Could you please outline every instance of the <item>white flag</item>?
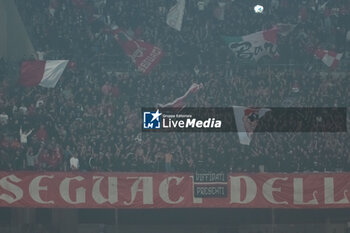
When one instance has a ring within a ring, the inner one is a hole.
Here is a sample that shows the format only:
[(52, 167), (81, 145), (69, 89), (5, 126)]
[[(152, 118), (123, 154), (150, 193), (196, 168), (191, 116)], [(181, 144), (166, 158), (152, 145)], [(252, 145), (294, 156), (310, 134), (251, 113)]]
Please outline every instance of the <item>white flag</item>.
[(237, 130), (240, 143), (244, 145), (249, 145), (251, 141), (253, 133), (255, 129), (260, 118), (263, 117), (266, 112), (271, 111), (271, 109), (263, 108), (255, 108), (239, 106), (233, 106), (233, 108), (235, 120)]
[(176, 30), (181, 31), (182, 23), (184, 14), (185, 6), (185, 0), (177, 0), (177, 2), (169, 11), (167, 15), (166, 22), (168, 25)]
[(278, 40), (277, 33), (279, 32), (279, 28), (275, 27), (268, 30), (260, 31), (248, 35), (242, 36), (223, 36), (224, 41), (228, 44), (229, 49), (233, 51), (238, 59), (247, 60), (251, 61), (254, 60), (256, 61), (265, 56), (278, 57), (277, 46), (277, 38)]
[(191, 86), (184, 95), (178, 98), (173, 101), (166, 104), (157, 104), (157, 107), (160, 108), (175, 108), (179, 109), (179, 111), (181, 110), (187, 105), (186, 100), (188, 97), (196, 93), (202, 88), (203, 88), (203, 84), (202, 83), (200, 84), (195, 83), (191, 85)]

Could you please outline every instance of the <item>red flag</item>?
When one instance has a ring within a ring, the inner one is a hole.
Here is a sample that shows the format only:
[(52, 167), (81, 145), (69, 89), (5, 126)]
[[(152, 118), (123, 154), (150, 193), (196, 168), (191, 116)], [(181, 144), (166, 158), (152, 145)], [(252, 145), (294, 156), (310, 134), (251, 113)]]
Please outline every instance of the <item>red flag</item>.
[(137, 69), (143, 73), (148, 74), (154, 66), (158, 64), (164, 54), (161, 49), (153, 45), (134, 38), (130, 36), (127, 32), (117, 27), (112, 29), (112, 34), (113, 32), (114, 37), (117, 41), (122, 47), (127, 56), (131, 58), (133, 63), (136, 65)]

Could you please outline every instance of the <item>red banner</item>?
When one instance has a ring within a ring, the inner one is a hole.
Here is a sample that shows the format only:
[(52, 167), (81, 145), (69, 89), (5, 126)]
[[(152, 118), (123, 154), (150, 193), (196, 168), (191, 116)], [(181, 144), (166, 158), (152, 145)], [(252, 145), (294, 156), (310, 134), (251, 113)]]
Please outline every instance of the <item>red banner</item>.
[[(0, 172), (0, 206), (5, 207), (90, 208), (217, 208), (349, 208), (350, 204), (348, 191), (350, 187), (350, 173), (290, 174), (264, 173), (258, 174), (229, 174), (227, 185), (228, 196), (223, 198), (194, 198), (193, 187), (193, 174), (189, 173), (116, 173), (44, 172)], [(212, 192), (216, 189), (203, 189), (202, 192)]]
[(130, 57), (132, 61), (137, 67), (138, 71), (148, 74), (155, 65), (159, 63), (163, 55), (163, 53), (161, 49), (151, 44), (132, 38), (128, 33), (123, 30), (119, 28), (114, 28), (112, 31), (114, 37), (117, 41), (123, 48), (126, 55)]

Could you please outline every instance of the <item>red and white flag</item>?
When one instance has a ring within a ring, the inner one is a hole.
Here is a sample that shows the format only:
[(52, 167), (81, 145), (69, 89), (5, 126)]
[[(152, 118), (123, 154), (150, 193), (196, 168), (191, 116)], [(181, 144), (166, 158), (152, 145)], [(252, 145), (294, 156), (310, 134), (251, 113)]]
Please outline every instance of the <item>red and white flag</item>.
[(21, 65), (20, 78), (19, 82), (24, 86), (35, 86), (39, 85), (43, 87), (52, 88), (56, 85), (67, 65), (69, 61), (67, 60), (49, 60), (45, 61), (24, 61)]
[(191, 85), (191, 86), (184, 95), (178, 98), (173, 101), (163, 105), (164, 104), (157, 104), (157, 107), (162, 108), (174, 108), (178, 109), (178, 111), (182, 110), (187, 104), (186, 101), (188, 98), (190, 96), (196, 93), (202, 88), (203, 88), (203, 84), (197, 84), (195, 83)]
[(314, 52), (314, 56), (322, 60), (322, 62), (333, 69), (337, 68), (336, 67), (343, 55), (342, 53), (337, 53), (333, 51), (320, 49), (316, 49)]
[(240, 106), (233, 106), (234, 115), (235, 119), (236, 127), (237, 130), (240, 143), (244, 145), (249, 145), (252, 139), (252, 136), (260, 118), (263, 117), (266, 112), (271, 111), (271, 109), (263, 108), (256, 108)]
[(148, 74), (154, 66), (158, 64), (164, 54), (161, 49), (153, 45), (134, 38), (125, 31), (116, 26), (112, 28), (113, 36), (122, 47), (127, 56), (129, 56), (134, 64), (135, 64), (138, 70), (143, 73)]

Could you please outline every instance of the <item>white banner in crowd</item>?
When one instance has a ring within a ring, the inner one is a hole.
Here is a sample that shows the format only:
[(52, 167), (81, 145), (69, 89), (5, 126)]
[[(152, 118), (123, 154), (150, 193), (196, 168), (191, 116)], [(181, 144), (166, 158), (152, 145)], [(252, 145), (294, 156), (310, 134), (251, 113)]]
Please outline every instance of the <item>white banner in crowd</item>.
[(181, 31), (182, 23), (184, 14), (185, 6), (185, 0), (177, 0), (177, 3), (170, 9), (168, 14), (167, 15), (166, 22), (168, 25), (176, 30)]
[(271, 109), (263, 108), (253, 108), (241, 106), (233, 106), (234, 115), (238, 134), (239, 140), (241, 144), (245, 145), (249, 145), (252, 139), (252, 136), (256, 126), (257, 126), (257, 123), (261, 117), (263, 117), (266, 112), (271, 111)]

